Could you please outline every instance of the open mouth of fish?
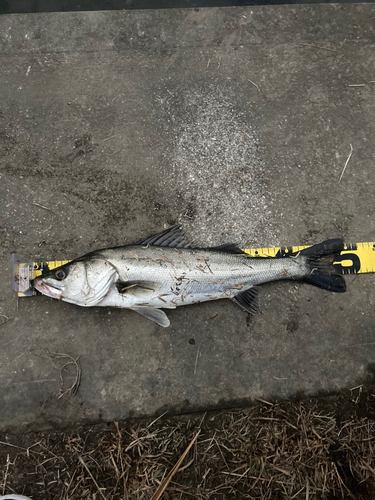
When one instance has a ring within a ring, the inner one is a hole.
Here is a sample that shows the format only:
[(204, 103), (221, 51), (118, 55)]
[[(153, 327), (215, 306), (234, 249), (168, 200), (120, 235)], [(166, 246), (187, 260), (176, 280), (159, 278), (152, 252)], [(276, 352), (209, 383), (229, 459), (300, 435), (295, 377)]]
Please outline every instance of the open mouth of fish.
[(34, 282), (34, 286), (39, 292), (52, 298), (55, 298), (60, 299), (62, 295), (62, 290), (60, 287), (53, 285), (48, 285), (42, 281), (36, 281), (38, 282)]

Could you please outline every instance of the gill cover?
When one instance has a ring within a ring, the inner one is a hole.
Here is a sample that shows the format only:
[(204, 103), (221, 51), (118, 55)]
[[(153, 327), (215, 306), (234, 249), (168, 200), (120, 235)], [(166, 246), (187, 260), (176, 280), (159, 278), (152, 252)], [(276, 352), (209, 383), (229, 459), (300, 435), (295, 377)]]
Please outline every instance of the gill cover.
[(35, 287), (44, 294), (53, 298), (58, 298), (64, 301), (85, 307), (94, 306), (100, 302), (108, 292), (112, 284), (118, 277), (118, 273), (116, 268), (106, 260), (101, 258), (91, 258), (86, 260), (78, 260), (57, 268), (34, 280)]
[[(92, 259), (81, 263), (84, 265), (85, 271), (84, 270), (85, 277), (82, 288), (81, 293), (84, 303), (76, 302), (80, 305), (89, 306), (96, 306), (108, 292), (112, 284), (118, 277), (117, 269), (107, 261), (103, 259)], [(66, 292), (63, 295), (63, 300), (69, 301)]]

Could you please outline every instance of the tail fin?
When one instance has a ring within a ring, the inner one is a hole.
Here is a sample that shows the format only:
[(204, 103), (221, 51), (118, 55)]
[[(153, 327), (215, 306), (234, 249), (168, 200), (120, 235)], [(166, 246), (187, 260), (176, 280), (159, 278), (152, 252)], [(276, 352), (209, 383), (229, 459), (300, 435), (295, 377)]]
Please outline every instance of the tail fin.
[(346, 291), (346, 284), (343, 276), (337, 273), (333, 265), (334, 261), (334, 253), (340, 253), (344, 248), (344, 243), (342, 239), (330, 239), (301, 251), (300, 255), (307, 258), (307, 264), (310, 270), (310, 274), (305, 277), (304, 281), (320, 288), (335, 292), (341, 293)]

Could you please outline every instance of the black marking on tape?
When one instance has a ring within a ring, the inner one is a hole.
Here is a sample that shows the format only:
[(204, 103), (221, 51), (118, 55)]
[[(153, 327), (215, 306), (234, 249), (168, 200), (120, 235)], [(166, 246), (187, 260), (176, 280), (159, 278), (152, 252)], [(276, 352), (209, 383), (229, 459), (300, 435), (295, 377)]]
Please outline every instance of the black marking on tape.
[(293, 247), (280, 247), (280, 248), (276, 254), (275, 256), (276, 258), (285, 257), (290, 257), (288, 256), (293, 255), (297, 252), (293, 252)]
[[(334, 266), (337, 272), (341, 274), (356, 274), (360, 271), (361, 265), (359, 257), (353, 253), (346, 253), (342, 254), (334, 254)], [(346, 260), (352, 260), (352, 266), (342, 266), (341, 262)]]
[(346, 244), (346, 249), (343, 251), (348, 250), (358, 250), (358, 248), (357, 243), (349, 243), (351, 244)]

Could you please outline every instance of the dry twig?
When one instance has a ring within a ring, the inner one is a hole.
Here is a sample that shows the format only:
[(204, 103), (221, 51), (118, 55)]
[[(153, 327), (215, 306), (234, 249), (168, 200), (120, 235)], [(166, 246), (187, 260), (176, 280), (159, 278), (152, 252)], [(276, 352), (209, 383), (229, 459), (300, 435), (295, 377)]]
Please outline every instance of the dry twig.
[(167, 476), (156, 491), (150, 500), (159, 500), (165, 491), (171, 481), (173, 477), (179, 469), (183, 461), (187, 455), (193, 445), (196, 441), (201, 431), (199, 429), (198, 431), (184, 452), (171, 470)]
[(260, 89), (258, 85), (249, 79), (248, 80), (249, 82), (257, 88), (260, 93)]
[(98, 485), (90, 470), (85, 462), (81, 456), (78, 457), (78, 458), (80, 462), (84, 467), (88, 473), (96, 487), (98, 491), (104, 500), (106, 500), (106, 498), (101, 489)]
[(40, 204), (35, 202), (33, 202), (32, 205), (36, 206), (48, 211), (51, 211), (51, 209)]
[(351, 143), (350, 146), (350, 152), (348, 156), (343, 169), (340, 177), (338, 182), (340, 183), (345, 171), (348, 164), (352, 155), (353, 151), (353, 148)]

